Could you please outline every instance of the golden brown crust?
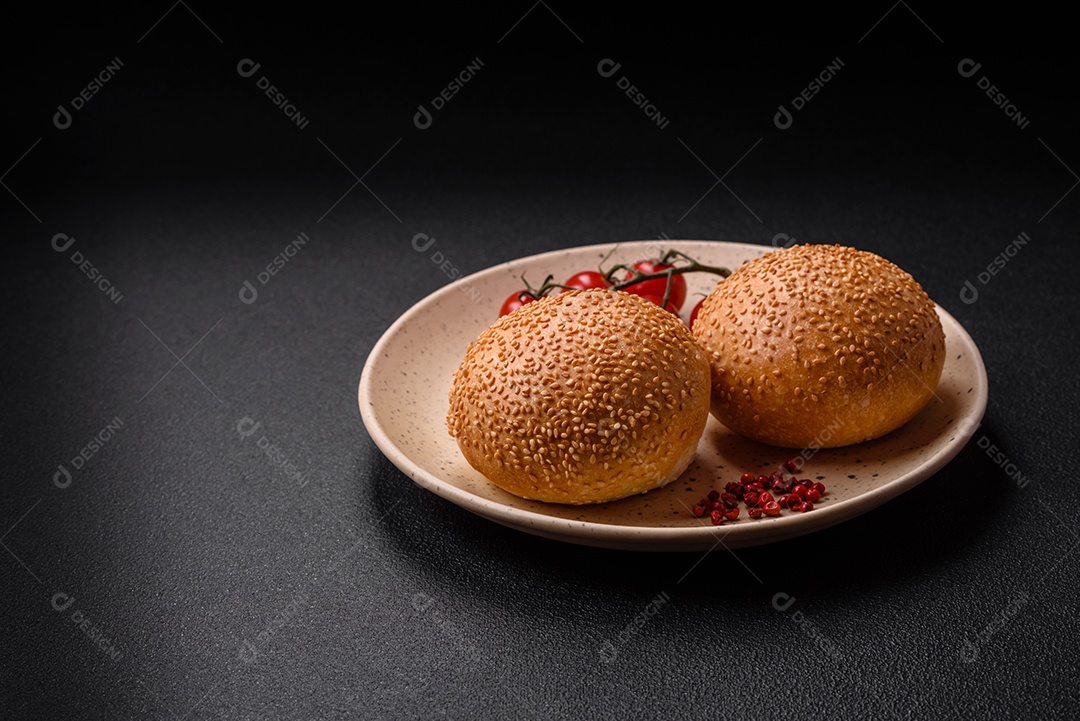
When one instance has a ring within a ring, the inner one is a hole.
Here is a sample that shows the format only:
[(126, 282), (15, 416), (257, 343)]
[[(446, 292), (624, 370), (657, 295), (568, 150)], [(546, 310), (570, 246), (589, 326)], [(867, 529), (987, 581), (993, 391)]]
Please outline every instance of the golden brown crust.
[(571, 504), (600, 503), (647, 491), (675, 479), (691, 461), (709, 413), (709, 369), (707, 356), (678, 317), (649, 302), (628, 293), (597, 289), (556, 294), (529, 304), (495, 322), (471, 344), (451, 387), (448, 429), (470, 464), (497, 485), (524, 498)]
[(755, 440), (784, 447), (836, 447), (879, 437), (907, 422), (928, 403), (940, 378), (945, 358), (944, 334), (932, 300), (909, 274), (877, 255), (843, 246), (803, 245), (767, 254), (746, 264), (721, 283), (704, 302), (694, 326), (694, 334), (709, 354), (712, 373), (712, 414), (735, 432)]

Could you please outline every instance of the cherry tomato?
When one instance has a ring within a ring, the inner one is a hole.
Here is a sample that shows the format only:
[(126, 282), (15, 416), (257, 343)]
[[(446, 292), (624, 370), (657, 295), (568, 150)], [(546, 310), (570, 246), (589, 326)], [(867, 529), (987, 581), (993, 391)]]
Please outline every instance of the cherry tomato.
[[(637, 294), (642, 298), (659, 306), (661, 306), (663, 302), (662, 296), (647, 294)], [(674, 305), (671, 299), (669, 298), (666, 309), (672, 313), (678, 316), (678, 310)]]
[[(628, 292), (639, 295), (654, 295), (663, 298), (667, 288), (668, 278), (658, 278), (653, 280), (641, 281), (623, 289)], [(671, 275), (671, 291), (669, 297), (669, 302), (673, 303), (676, 308), (676, 314), (681, 309), (685, 301), (687, 290), (685, 278), (681, 275)], [(672, 266), (652, 260), (645, 260), (634, 264), (633, 269), (641, 273), (653, 273), (666, 270)]]
[(525, 304), (532, 302), (536, 300), (524, 290), (520, 290), (509, 296), (503, 303), (499, 313), (500, 318), (516, 310)]
[(705, 299), (703, 297), (694, 307), (691, 312), (689, 319), (689, 327), (692, 329), (695, 322)]
[(602, 274), (596, 271), (584, 271), (576, 274), (569, 278), (563, 285), (571, 289), (576, 289), (585, 290), (595, 288), (606, 288), (610, 285)]

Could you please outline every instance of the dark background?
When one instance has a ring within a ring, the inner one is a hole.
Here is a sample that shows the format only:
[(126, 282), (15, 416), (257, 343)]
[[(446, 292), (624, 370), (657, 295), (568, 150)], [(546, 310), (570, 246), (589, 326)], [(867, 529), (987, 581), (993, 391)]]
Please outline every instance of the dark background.
[[(307, 4), (228, 11), (193, 3), (120, 9), (6, 10), (0, 214), (5, 231), (2, 486), (0, 497), (0, 716), (13, 718), (712, 717), (1072, 717), (1077, 680), (1075, 459), (1077, 315), (1076, 64), (1070, 20), (1033, 6), (942, 14), (930, 6), (873, 4), (852, 11), (608, 6), (591, 10), (529, 2), (492, 7), (337, 9)], [(448, 279), (409, 243), (420, 231), (436, 238), (443, 255), (466, 274), (521, 255), (584, 244), (659, 237), (845, 243), (882, 254), (906, 269), (971, 332), (987, 363), (991, 400), (976, 441), (995, 444), (1028, 482), (1023, 488), (973, 441), (943, 472), (862, 518), (801, 539), (727, 554), (637, 554), (582, 548), (532, 537), (483, 521), (415, 486), (383, 457), (362, 428), (355, 387), (368, 351), (397, 316)], [(845, 67), (780, 131), (772, 116), (838, 56)], [(420, 131), (411, 118), (477, 56), (483, 69)], [(60, 131), (51, 118), (117, 56), (123, 68)], [(247, 305), (237, 295), (301, 231), (311, 240)], [(235, 428), (250, 417), (306, 479), (303, 487)], [(115, 418), (123, 425), (61, 489), (52, 477)], [(615, 85), (625, 74), (671, 122), (660, 130)], [(310, 122), (299, 130), (255, 85), (265, 74)], [(1031, 121), (1021, 130), (975, 84), (985, 74)], [(77, 250), (124, 296), (115, 304), (70, 261)], [(1022, 231), (1032, 239), (985, 285), (976, 279)], [(77, 611), (111, 647), (106, 653), (71, 619)], [(661, 593), (670, 598), (640, 629), (634, 622)], [(623, 63), (616, 77), (596, 73), (604, 57)], [(956, 72), (964, 57), (983, 63), (971, 79)], [(255, 77), (236, 73), (243, 57), (262, 63)], [(77, 239), (64, 253), (49, 244), (58, 232)], [(959, 300), (966, 280), (980, 291), (974, 304)], [(785, 611), (773, 607), (779, 592), (796, 599)]]

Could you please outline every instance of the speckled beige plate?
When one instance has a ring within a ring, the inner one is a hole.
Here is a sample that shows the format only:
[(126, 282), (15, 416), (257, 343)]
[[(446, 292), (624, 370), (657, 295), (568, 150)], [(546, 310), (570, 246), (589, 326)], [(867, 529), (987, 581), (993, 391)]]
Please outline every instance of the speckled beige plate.
[[(501, 301), (520, 286), (522, 272), (535, 284), (551, 272), (559, 281), (575, 272), (596, 267), (601, 258), (616, 247), (610, 262), (630, 263), (656, 254), (656, 241), (638, 241), (561, 250), (512, 261), (458, 280), (423, 299), (400, 317), (375, 345), (364, 366), (359, 387), (359, 407), (369, 434), (389, 459), (415, 482), (463, 508), (504, 525), (549, 538), (602, 547), (656, 551), (696, 551), (712, 549), (720, 541), (730, 549), (787, 539), (831, 526), (872, 509), (911, 488), (942, 468), (968, 441), (980, 423), (987, 403), (987, 377), (979, 351), (963, 327), (939, 306), (949, 354), (935, 398), (917, 417), (900, 429), (878, 440), (844, 448), (820, 450), (812, 455), (800, 476), (822, 479), (829, 491), (812, 512), (755, 520), (745, 516), (717, 527), (693, 516), (688, 509), (711, 489), (735, 479), (745, 470), (768, 473), (796, 452), (755, 443), (736, 436), (711, 417), (698, 447), (696, 459), (678, 480), (646, 494), (598, 506), (567, 506), (528, 501), (501, 490), (470, 467), (445, 429), (448, 396), (453, 374), (471, 341), (496, 320)], [(771, 247), (716, 241), (670, 241), (663, 246), (679, 249), (708, 264), (732, 267), (770, 251)], [(696, 300), (715, 285), (716, 276), (690, 273), (686, 317)]]

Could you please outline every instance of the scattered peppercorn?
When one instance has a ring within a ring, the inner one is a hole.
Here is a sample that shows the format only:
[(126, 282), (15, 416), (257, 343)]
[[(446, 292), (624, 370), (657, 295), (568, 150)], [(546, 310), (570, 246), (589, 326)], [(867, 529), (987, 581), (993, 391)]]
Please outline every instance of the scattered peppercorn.
[[(803, 513), (813, 510), (814, 506), (827, 493), (824, 484), (806, 479), (796, 479), (794, 474), (801, 469), (801, 459), (790, 459), (782, 464), (782, 469), (767, 475), (744, 472), (739, 480), (726, 483), (723, 491), (712, 490), (698, 503), (691, 507), (693, 517), (702, 518), (708, 513), (712, 525), (720, 525), (728, 520), (733, 521), (740, 517), (739, 502), (746, 504), (748, 516), (752, 519), (759, 519), (763, 516), (775, 517), (781, 515), (782, 509)], [(787, 471), (791, 476), (785, 477), (783, 471)], [(778, 494), (776, 499), (770, 491)]]

